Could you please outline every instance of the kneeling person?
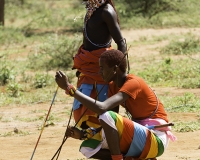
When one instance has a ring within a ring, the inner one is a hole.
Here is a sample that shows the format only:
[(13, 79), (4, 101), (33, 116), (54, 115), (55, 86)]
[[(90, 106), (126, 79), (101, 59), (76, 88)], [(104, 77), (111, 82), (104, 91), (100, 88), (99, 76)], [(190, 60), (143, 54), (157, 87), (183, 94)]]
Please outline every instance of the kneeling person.
[[(95, 129), (91, 128), (87, 130), (79, 130), (73, 127), (68, 127), (67, 136), (79, 139), (86, 139), (82, 144), (80, 150), (87, 158), (91, 158), (101, 150), (104, 149), (109, 149), (111, 154), (112, 160), (122, 160), (123, 158), (148, 159), (157, 157), (163, 154), (168, 144), (170, 138), (173, 142), (176, 138), (171, 132), (169, 127), (164, 127), (152, 130), (150, 126), (166, 124), (169, 122), (163, 105), (150, 87), (146, 83), (143, 79), (133, 74), (126, 74), (126, 67), (127, 65), (125, 55), (119, 50), (112, 49), (104, 52), (100, 57), (99, 63), (101, 75), (105, 82), (109, 82), (109, 98), (103, 102), (97, 101), (83, 94), (77, 90), (70, 84), (66, 75), (61, 71), (56, 72), (55, 79), (59, 87), (65, 90), (69, 94), (73, 96), (88, 108), (98, 114), (100, 123), (102, 128)], [(126, 118), (114, 112), (108, 111), (120, 105), (122, 106), (131, 114), (131, 119)], [(94, 134), (99, 132), (102, 134)], [(93, 136), (92, 140), (89, 138)]]

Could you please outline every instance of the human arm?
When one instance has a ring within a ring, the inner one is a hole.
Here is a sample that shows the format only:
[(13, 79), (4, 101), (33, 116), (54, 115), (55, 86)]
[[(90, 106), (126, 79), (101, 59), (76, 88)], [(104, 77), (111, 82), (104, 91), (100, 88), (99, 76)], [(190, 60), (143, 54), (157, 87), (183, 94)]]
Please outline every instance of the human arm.
[[(97, 101), (94, 99), (84, 94), (77, 90), (76, 90), (73, 96), (85, 106), (89, 109), (98, 114), (99, 115), (100, 115), (108, 110), (110, 110), (114, 108), (119, 105), (127, 99), (129, 98), (129, 95), (125, 94), (127, 93), (119, 92), (117, 93), (103, 102)], [(67, 77), (62, 71), (57, 71), (56, 74), (55, 79), (58, 86), (64, 90), (68, 89), (67, 88), (70, 84)]]
[(122, 35), (118, 21), (116, 12), (115, 12), (114, 8), (110, 5), (108, 4), (104, 9), (103, 13), (102, 14), (102, 18), (106, 24), (110, 33), (111, 36), (117, 45), (118, 49), (119, 50), (123, 52), (124, 53), (126, 52), (127, 48), (126, 42)]

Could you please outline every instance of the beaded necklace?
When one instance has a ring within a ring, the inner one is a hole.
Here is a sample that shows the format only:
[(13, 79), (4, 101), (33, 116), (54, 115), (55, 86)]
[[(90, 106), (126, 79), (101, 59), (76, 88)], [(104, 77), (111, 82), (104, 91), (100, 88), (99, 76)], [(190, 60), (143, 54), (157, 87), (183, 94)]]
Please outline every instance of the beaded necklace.
[(85, 21), (87, 24), (87, 22), (90, 18), (94, 11), (106, 2), (106, 0), (88, 0), (86, 3), (86, 8), (87, 12), (85, 17)]
[(95, 46), (100, 47), (105, 47), (109, 45), (110, 44), (111, 44), (112, 39), (108, 42), (104, 44), (97, 44), (91, 41), (88, 36), (87, 33), (86, 27), (87, 25), (87, 21), (89, 20), (93, 13), (98, 8), (104, 4), (105, 4), (106, 0), (88, 0), (86, 3), (86, 8), (87, 12), (85, 16), (84, 23), (84, 27), (83, 32), (84, 30), (84, 35), (89, 42)]

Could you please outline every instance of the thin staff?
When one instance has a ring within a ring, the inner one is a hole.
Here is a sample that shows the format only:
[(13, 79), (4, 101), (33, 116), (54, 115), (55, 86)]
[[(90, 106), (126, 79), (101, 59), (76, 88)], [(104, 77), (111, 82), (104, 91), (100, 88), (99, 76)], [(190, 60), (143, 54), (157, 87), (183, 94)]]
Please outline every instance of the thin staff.
[(148, 129), (153, 129), (166, 127), (170, 126), (174, 126), (174, 123), (167, 123), (165, 124), (157, 125), (147, 126)]
[(57, 88), (54, 94), (51, 104), (46, 117), (44, 122), (39, 136), (35, 146), (34, 150), (30, 159), (31, 160), (32, 160), (37, 147), (40, 139), (43, 131), (46, 124), (46, 122), (48, 119), (51, 109), (55, 99), (59, 86), (57, 86)]

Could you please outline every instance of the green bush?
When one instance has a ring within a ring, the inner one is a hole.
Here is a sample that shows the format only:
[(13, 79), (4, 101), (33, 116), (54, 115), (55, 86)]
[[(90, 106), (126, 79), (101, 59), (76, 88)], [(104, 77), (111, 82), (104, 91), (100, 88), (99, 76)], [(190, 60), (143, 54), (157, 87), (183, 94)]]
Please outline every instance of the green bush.
[(51, 78), (48, 74), (36, 74), (35, 76), (34, 83), (34, 87), (37, 88), (43, 88), (51, 84), (51, 80), (50, 82)]
[(4, 66), (0, 66), (0, 84), (3, 85), (7, 84), (8, 82), (15, 79), (15, 76), (11, 67), (6, 65), (2, 65)]
[(168, 45), (162, 48), (161, 47), (160, 53), (163, 54), (172, 54), (176, 55), (197, 53), (200, 52), (200, 39), (194, 36), (191, 36), (181, 41), (179, 40), (175, 41), (171, 41)]
[(68, 69), (72, 67), (73, 56), (76, 54), (81, 43), (81, 39), (79, 37), (71, 38), (70, 38), (63, 36), (58, 37), (58, 35), (54, 35), (56, 36), (49, 37), (49, 39), (42, 45), (38, 48), (35, 49), (33, 53), (32, 51), (29, 55), (29, 67), (35, 69), (45, 69), (47, 70), (65, 68), (63, 69)]
[[(189, 60), (188, 59), (180, 61), (176, 61), (174, 58), (173, 60), (170, 58), (166, 58), (165, 60), (156, 64), (149, 65), (148, 67), (139, 72), (138, 71), (138, 75), (144, 78), (149, 83), (153, 85), (157, 85), (170, 86), (184, 88), (199, 88), (200, 86), (200, 82), (199, 65), (197, 60), (197, 63), (193, 63), (196, 61), (189, 62)], [(187, 64), (191, 67), (188, 67), (184, 64)]]
[(145, 17), (150, 18), (162, 12), (179, 11), (179, 9), (177, 3), (178, 3), (177, 1), (165, 0), (121, 0), (116, 2), (121, 3), (120, 6), (122, 6), (123, 9), (119, 9), (119, 13), (123, 16), (129, 17), (138, 15), (141, 16)]
[(8, 45), (6, 46), (12, 45), (17, 43), (19, 43), (17, 44), (22, 43), (23, 40), (24, 42), (24, 38), (23, 33), (19, 30), (21, 29), (11, 28), (13, 27), (9, 28), (1, 27), (0, 25), (0, 45)]
[(11, 82), (13, 83), (9, 83), (7, 87), (7, 91), (9, 96), (14, 97), (19, 97), (21, 94), (20, 89), (21, 91), (21, 88), (19, 84), (15, 82)]

